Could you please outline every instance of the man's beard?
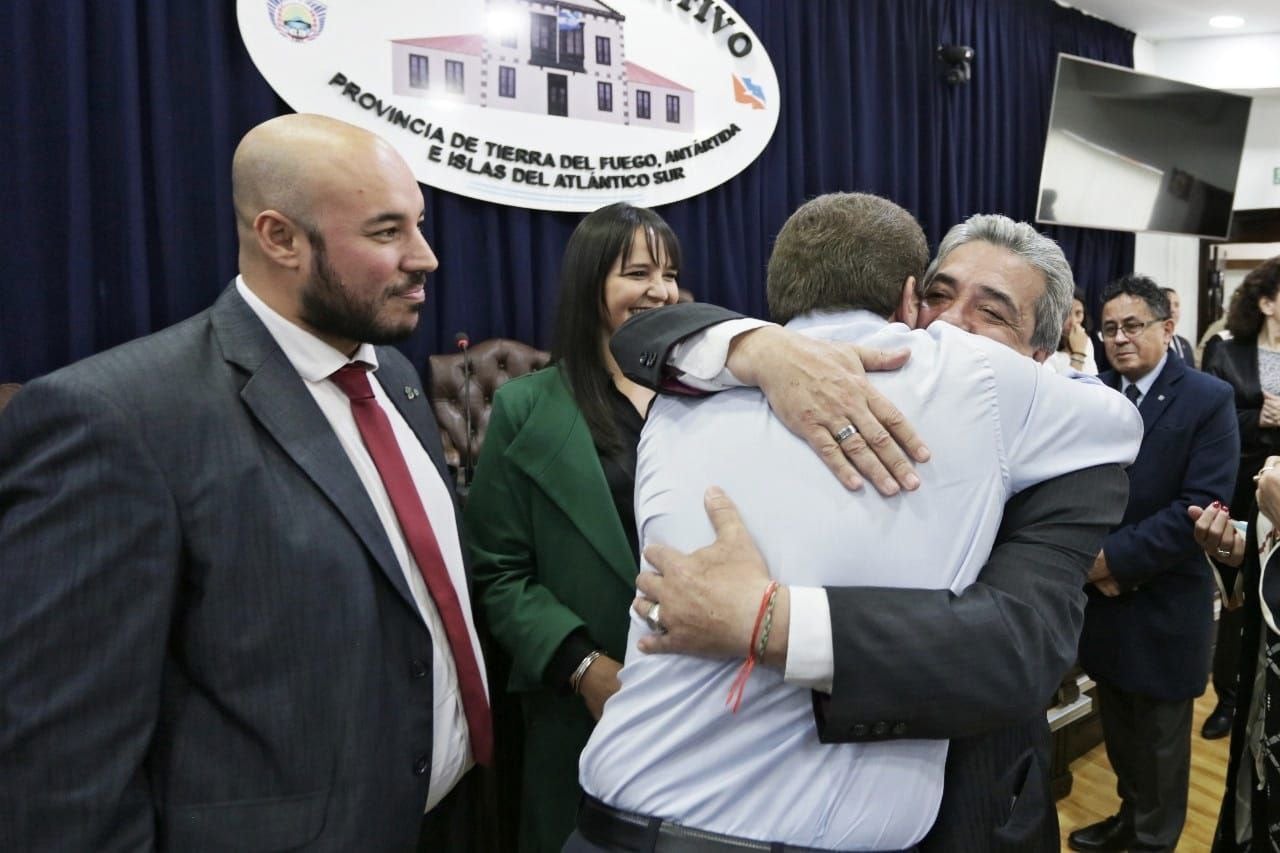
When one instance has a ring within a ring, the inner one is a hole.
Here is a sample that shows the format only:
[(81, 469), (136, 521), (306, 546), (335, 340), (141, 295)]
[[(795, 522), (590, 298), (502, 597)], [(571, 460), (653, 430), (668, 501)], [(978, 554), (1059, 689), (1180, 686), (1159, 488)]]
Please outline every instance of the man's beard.
[[(390, 327), (378, 321), (379, 308), (388, 300), (396, 298), (399, 292), (422, 286), (427, 275), (423, 272), (411, 274), (404, 284), (389, 287), (379, 296), (363, 301), (356, 300), (329, 263), (323, 240), (318, 233), (311, 237), (313, 249), (313, 273), (300, 295), (300, 319), (312, 329), (341, 339), (376, 345), (392, 344), (408, 338), (416, 328), (416, 323), (400, 327)], [(422, 303), (411, 306), (414, 311), (421, 311)]]

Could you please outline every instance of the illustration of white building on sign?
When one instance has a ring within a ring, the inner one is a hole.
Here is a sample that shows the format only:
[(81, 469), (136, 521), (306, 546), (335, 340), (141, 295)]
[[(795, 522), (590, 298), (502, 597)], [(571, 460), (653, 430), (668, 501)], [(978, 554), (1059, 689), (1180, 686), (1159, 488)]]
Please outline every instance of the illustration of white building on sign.
[(398, 39), (392, 41), (393, 90), (397, 95), (452, 100), (469, 105), (686, 132), (694, 127), (694, 91), (647, 68), (625, 60), (624, 16), (598, 0), (581, 0), (571, 3), (548, 0), (489, 0), (484, 33)]

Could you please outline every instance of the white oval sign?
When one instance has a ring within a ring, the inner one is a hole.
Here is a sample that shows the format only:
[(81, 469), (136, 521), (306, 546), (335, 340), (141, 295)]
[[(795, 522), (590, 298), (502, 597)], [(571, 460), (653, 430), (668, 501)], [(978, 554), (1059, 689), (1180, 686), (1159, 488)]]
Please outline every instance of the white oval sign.
[(780, 94), (775, 71), (759, 39), (725, 0), (576, 0), (567, 3), (532, 0), (236, 0), (240, 31), (251, 58), (271, 86), (295, 110), (329, 115), (369, 129), (395, 144), (424, 184), (486, 201), (537, 209), (585, 212), (616, 201), (656, 207), (710, 190), (737, 174), (757, 158), (777, 127)]

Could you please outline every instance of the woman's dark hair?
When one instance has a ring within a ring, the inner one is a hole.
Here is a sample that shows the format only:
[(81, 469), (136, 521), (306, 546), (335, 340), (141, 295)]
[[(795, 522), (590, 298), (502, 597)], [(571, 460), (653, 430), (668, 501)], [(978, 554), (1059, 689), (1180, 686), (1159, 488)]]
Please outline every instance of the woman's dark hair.
[(617, 259), (629, 257), (638, 227), (642, 228), (646, 245), (652, 258), (659, 259), (663, 249), (670, 265), (678, 271), (681, 265), (681, 253), (679, 241), (667, 223), (653, 211), (619, 202), (589, 213), (576, 227), (566, 246), (561, 265), (559, 298), (552, 343), (552, 360), (559, 365), (573, 398), (583, 414), (597, 447), (607, 452), (616, 451), (620, 441), (609, 402), (612, 384), (604, 356), (606, 315), (604, 283)]
[(1280, 286), (1280, 255), (1265, 261), (1249, 273), (1233, 296), (1227, 314), (1226, 327), (1234, 339), (1255, 339), (1261, 331), (1265, 319), (1257, 303), (1263, 298), (1276, 299)]

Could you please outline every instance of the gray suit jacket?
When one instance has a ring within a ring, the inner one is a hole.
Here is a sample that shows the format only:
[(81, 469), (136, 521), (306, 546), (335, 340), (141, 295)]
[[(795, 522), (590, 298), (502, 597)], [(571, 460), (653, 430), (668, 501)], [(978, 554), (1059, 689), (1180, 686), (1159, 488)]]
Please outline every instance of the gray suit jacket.
[[(93, 357), (28, 384), (0, 420), (0, 850), (405, 850), (415, 845), (427, 795), (432, 741), (431, 641), (367, 493), (304, 383), (233, 286), (208, 310), (171, 328)], [(409, 400), (404, 386), (421, 387), (415, 371), (397, 351), (379, 348), (379, 379), (444, 475), (438, 432), (425, 395)]]
[[(856, 587), (828, 588), (835, 668), (831, 698), (815, 694), (815, 719), (819, 737), (826, 742), (855, 742), (900, 738), (951, 738), (940, 813), (921, 850), (1057, 851), (1057, 816), (1049, 790), (1050, 742), (1044, 709), (1074, 660), (1084, 617), (1084, 582), (1104, 536), (1123, 514), (1128, 488), (1127, 476), (1117, 464), (1070, 473), (1026, 490), (1008, 501), (994, 550), (975, 582), (958, 596), (947, 590)], [(645, 312), (624, 324), (610, 343), (617, 363), (634, 380), (659, 388), (667, 355), (677, 341), (716, 322), (740, 316), (713, 305), (693, 303)]]

